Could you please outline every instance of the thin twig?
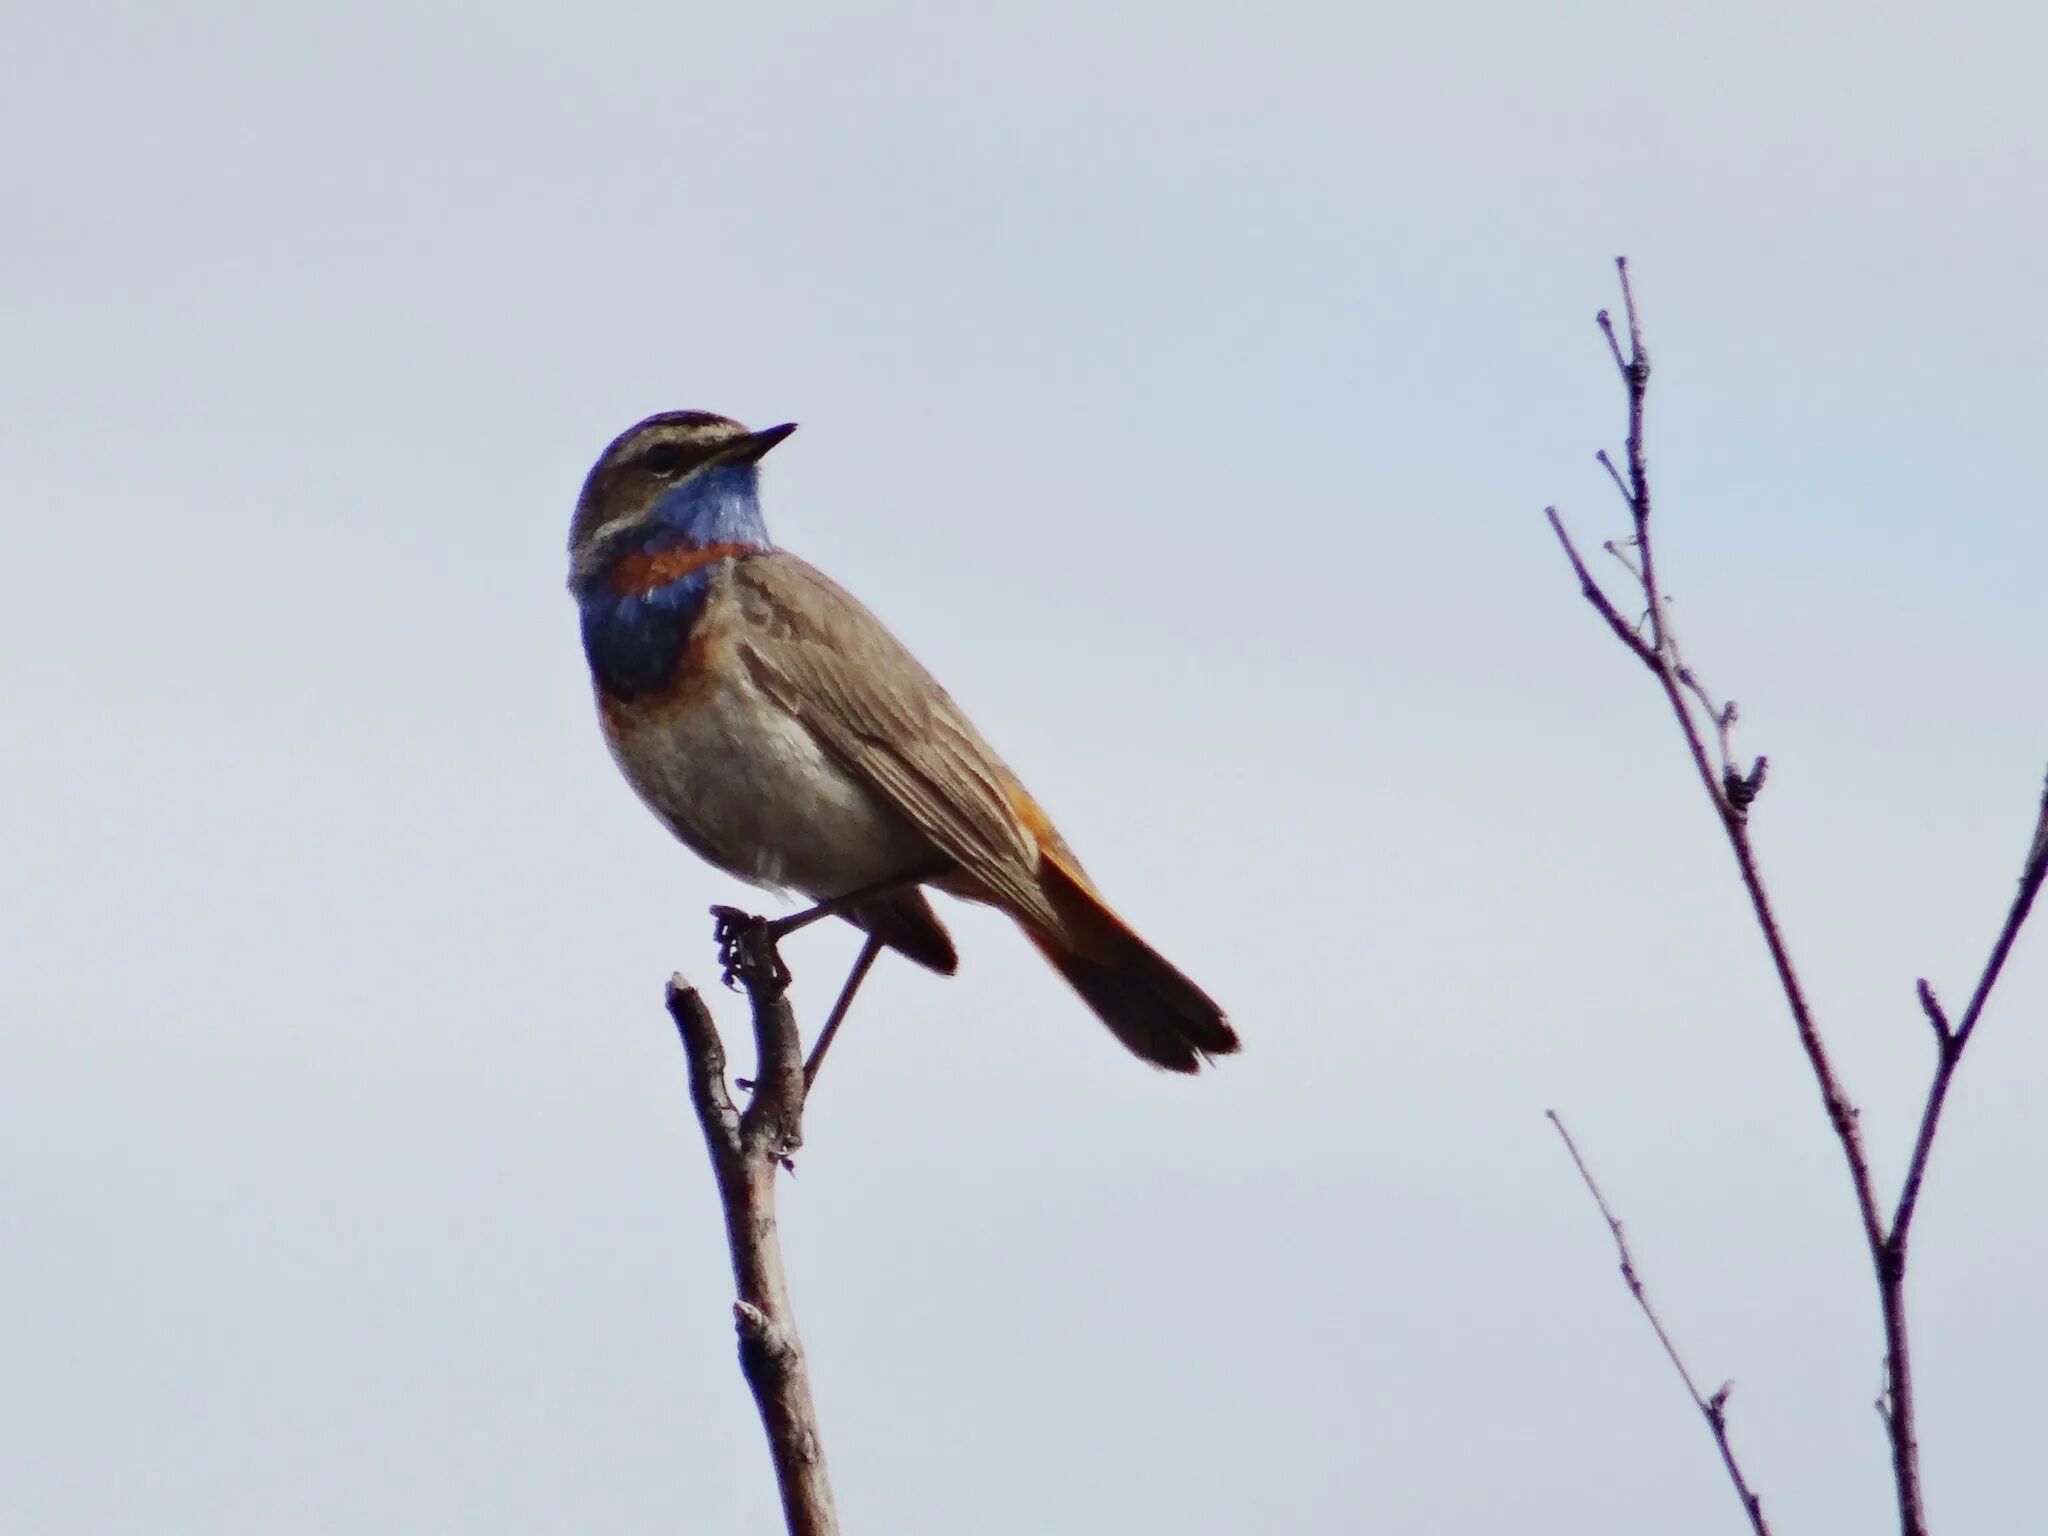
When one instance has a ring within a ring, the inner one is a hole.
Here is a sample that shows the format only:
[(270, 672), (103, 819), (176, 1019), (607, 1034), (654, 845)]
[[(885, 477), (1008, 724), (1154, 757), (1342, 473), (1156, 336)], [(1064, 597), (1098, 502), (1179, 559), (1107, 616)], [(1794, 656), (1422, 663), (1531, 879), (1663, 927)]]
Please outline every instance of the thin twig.
[(1603, 310), (1598, 322), (1613, 351), (1627, 391), (1629, 416), (1629, 495), (1645, 598), (1652, 618), (1652, 640), (1646, 643), (1632, 632), (1593, 582), (1554, 508), (1545, 511), (1588, 600), (1633, 654), (1658, 677), (1704, 789), (1719, 813), (1796, 1028), (1851, 1175), (1862, 1224), (1873, 1255), (1881, 1248), (1883, 1233), (1856, 1110), (1842, 1087), (1818, 1030), (1761, 876), (1747, 832), (1746, 805), (1732, 804), (1726, 784), (1716, 774), (1670, 654), (1649, 535), (1651, 497), (1643, 433), (1644, 403), (1650, 371), (1624, 257), (1616, 261), (1627, 307), (1632, 352), (1624, 356), (1610, 318)]
[[(1625, 504), (1633, 508), (1633, 500), (1629, 487), (1622, 477), (1620, 472), (1604, 449), (1603, 449), (1596, 452), (1596, 459), (1605, 469), (1623, 498)], [(1610, 542), (1608, 546), (1611, 553), (1615, 553), (1618, 558), (1622, 558), (1616, 546)], [(1613, 339), (1610, 330), (1609, 339)]]
[(1545, 514), (1579, 581), (1582, 594), (1606, 622), (1619, 640), (1653, 673), (1661, 671), (1661, 663), (1653, 651), (1621, 616), (1590, 573), (1554, 507), (1546, 507)]
[(1679, 726), (1696, 773), (1718, 815), (1849, 1175), (1866, 1246), (1876, 1275), (1884, 1321), (1887, 1375), (1892, 1387), (1887, 1418), (1903, 1536), (1925, 1536), (1913, 1418), (1909, 1346), (1903, 1299), (1903, 1254), (1892, 1255), (1855, 1107), (1843, 1086), (1822, 1037), (1761, 874), (1749, 834), (1748, 811), (1763, 783), (1766, 762), (1761, 757), (1746, 777), (1734, 769), (1724, 740), (1718, 774), (1687, 694), (1697, 697), (1720, 733), (1734, 720), (1688, 676), (1667, 623), (1650, 531), (1652, 501), (1643, 429), (1650, 365), (1625, 257), (1616, 262), (1626, 307), (1630, 343), (1625, 354), (1609, 314), (1601, 312), (1597, 321), (1623, 380), (1628, 402), (1627, 475), (1622, 487), (1630, 508), (1637, 562), (1629, 564), (1638, 576), (1652, 632), (1647, 643), (1621, 623), (1612, 603), (1594, 586), (1555, 509), (1545, 511), (1589, 602), (1634, 655), (1654, 672)]
[(1563, 1121), (1554, 1109), (1545, 1112), (1559, 1134), (1608, 1227), (1619, 1254), (1621, 1275), (1693, 1401), (1707, 1423), (1729, 1477), (1757, 1536), (1770, 1536), (1759, 1497), (1748, 1485), (1728, 1439), (1726, 1405), (1733, 1383), (1724, 1385), (1710, 1397), (1703, 1395), (1648, 1296), (1619, 1219), (1615, 1215)]
[(2019, 934), (2048, 875), (2048, 781), (2044, 787), (2031, 842), (2016, 893), (1963, 1017), (1950, 1029), (1926, 980), (1919, 983), (1921, 1000), (1942, 1039), (1940, 1051), (1890, 1231), (1889, 1247), (1893, 1264), (1903, 1273), (1907, 1245), (1934, 1139), (1940, 1123), (1952, 1079)]
[(1936, 1036), (1939, 1048), (1946, 1052), (1952, 1039), (1952, 1027), (1944, 1009), (1925, 977), (1916, 979), (1916, 992), (1923, 1009)]
[(724, 1052), (715, 1023), (702, 998), (679, 973), (668, 982), (667, 1005), (687, 1054), (691, 1100), (702, 1127), (722, 1206), (737, 1291), (734, 1313), (742, 1372), (755, 1399), (768, 1440), (790, 1536), (835, 1536), (838, 1529), (810, 1387), (786, 1280), (775, 1210), (775, 1181), (789, 1154), (800, 1146), (804, 1082), (801, 1042), (786, 996), (787, 974), (774, 954), (772, 935), (759, 931), (736, 940), (734, 974), (749, 994), (760, 1061), (754, 1096), (745, 1112), (736, 1111), (726, 1086)]
[[(1717, 811), (1848, 1170), (1879, 1294), (1885, 1341), (1885, 1389), (1878, 1406), (1888, 1429), (1902, 1536), (1926, 1536), (1920, 1479), (1911, 1347), (1905, 1300), (1907, 1248), (1934, 1142), (1962, 1056), (2048, 875), (2048, 784), (2044, 788), (2019, 886), (1966, 1009), (1953, 1023), (1926, 979), (1915, 986), (1920, 1005), (1937, 1039), (1937, 1058), (1897, 1203), (1887, 1224), (1880, 1211), (1856, 1111), (1833, 1066), (1763, 882), (1747, 826), (1748, 809), (1762, 788), (1768, 761), (1759, 756), (1747, 774), (1735, 768), (1731, 737), (1737, 706), (1716, 701), (1681, 655), (1658, 579), (1649, 525), (1651, 501), (1643, 427), (1649, 364), (1625, 259), (1617, 262), (1628, 318), (1629, 344), (1625, 352), (1609, 314), (1597, 318), (1628, 393), (1627, 477), (1603, 452), (1598, 458), (1629, 504), (1633, 529), (1626, 551), (1611, 540), (1607, 546), (1642, 589), (1650, 635), (1646, 642), (1593, 581), (1554, 508), (1545, 511), (1587, 599), (1628, 650), (1657, 676), (1688, 747), (1696, 771)], [(1717, 777), (1690, 700), (1696, 702), (1716, 731)]]

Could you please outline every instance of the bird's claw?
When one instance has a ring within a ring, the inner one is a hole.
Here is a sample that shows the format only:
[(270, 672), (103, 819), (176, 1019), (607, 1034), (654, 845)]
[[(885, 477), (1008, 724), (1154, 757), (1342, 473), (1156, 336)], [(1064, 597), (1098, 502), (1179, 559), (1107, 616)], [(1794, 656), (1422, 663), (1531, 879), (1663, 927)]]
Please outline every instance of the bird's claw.
[(730, 989), (736, 988), (740, 958), (739, 951), (742, 939), (748, 930), (762, 924), (764, 919), (735, 907), (716, 905), (709, 909), (714, 918), (714, 937), (718, 947), (724, 985)]
[(787, 988), (793, 976), (778, 954), (776, 926), (767, 919), (731, 906), (714, 906), (711, 910), (715, 920), (714, 936), (718, 945), (723, 983), (730, 989), (764, 983), (775, 995)]

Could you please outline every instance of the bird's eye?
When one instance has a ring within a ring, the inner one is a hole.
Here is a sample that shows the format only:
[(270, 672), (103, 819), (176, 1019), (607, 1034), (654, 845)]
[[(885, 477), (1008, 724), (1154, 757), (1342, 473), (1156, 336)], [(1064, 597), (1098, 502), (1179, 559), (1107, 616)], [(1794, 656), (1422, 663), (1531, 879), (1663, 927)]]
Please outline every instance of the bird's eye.
[(683, 466), (684, 458), (681, 448), (671, 443), (661, 443), (649, 448), (643, 456), (643, 464), (649, 473), (660, 478), (668, 478), (678, 473)]

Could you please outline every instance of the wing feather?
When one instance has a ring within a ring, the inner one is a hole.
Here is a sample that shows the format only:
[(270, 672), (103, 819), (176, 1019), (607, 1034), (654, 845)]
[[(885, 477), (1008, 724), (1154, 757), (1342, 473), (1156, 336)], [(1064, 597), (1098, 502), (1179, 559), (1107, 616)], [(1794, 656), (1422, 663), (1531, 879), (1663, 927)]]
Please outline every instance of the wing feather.
[(1052, 920), (1052, 908), (1037, 879), (1041, 839), (1018, 811), (1021, 787), (946, 692), (877, 619), (844, 589), (794, 555), (779, 551), (736, 561), (732, 581), (742, 618), (732, 631), (737, 654), (754, 684), (807, 726), (825, 748), (914, 824), (973, 879), (1020, 913)]

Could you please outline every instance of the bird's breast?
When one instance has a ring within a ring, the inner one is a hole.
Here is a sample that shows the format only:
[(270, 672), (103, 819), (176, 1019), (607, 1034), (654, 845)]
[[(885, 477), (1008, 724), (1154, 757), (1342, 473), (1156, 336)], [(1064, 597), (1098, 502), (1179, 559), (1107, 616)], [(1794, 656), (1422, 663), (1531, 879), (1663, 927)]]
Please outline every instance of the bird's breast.
[(582, 637), (593, 677), (603, 695), (622, 700), (646, 699), (669, 691), (690, 664), (694, 639), (707, 614), (727, 587), (725, 579), (738, 545), (716, 545), (704, 548), (682, 545), (651, 551), (636, 551), (616, 561), (599, 583), (580, 597)]
[(608, 689), (600, 675), (596, 691), (604, 734), (621, 771), (643, 801), (679, 838), (712, 863), (758, 884), (824, 897), (856, 889), (928, 861), (932, 848), (922, 834), (826, 751), (804, 723), (757, 687), (736, 653), (744, 619), (722, 583), (714, 582), (692, 623), (663, 687), (634, 697)]

